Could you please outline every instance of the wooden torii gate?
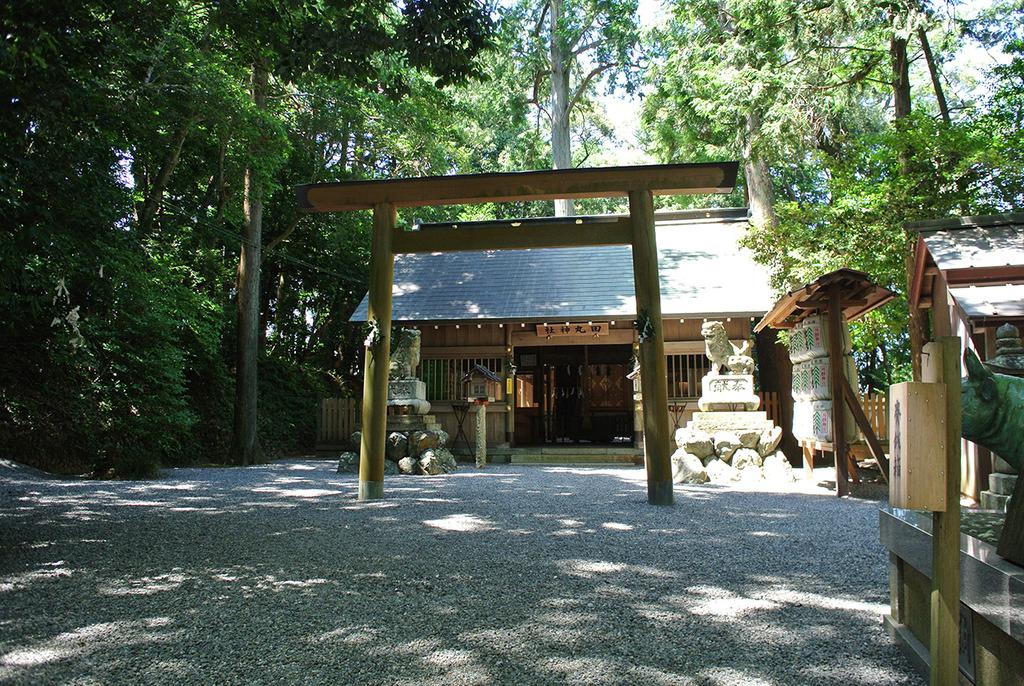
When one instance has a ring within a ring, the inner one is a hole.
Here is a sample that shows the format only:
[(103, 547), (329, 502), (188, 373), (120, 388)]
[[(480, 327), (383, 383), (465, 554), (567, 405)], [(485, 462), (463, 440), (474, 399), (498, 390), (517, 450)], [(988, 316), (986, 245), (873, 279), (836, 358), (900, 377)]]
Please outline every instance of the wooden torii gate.
[[(383, 498), (394, 254), (399, 253), (472, 251), (631, 244), (638, 320), (650, 323), (639, 344), (648, 499), (654, 505), (672, 505), (671, 442), (667, 413), (667, 376), (652, 194), (667, 195), (727, 193), (734, 189), (738, 166), (736, 162), (574, 169), (310, 184), (296, 188), (299, 207), (305, 212), (328, 212), (373, 209), (373, 220), (367, 320), (377, 331), (365, 358), (358, 498), (364, 500)], [(629, 217), (566, 217), (563, 221), (513, 228), (442, 229), (409, 232), (396, 226), (396, 208), (401, 207), (582, 198), (629, 197)]]

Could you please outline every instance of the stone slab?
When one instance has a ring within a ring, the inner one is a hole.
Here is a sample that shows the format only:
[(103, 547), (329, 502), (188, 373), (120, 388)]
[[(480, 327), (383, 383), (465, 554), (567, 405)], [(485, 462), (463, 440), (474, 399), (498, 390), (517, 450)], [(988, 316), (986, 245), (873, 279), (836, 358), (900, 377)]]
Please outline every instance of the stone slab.
[(423, 429), (427, 425), (437, 423), (435, 415), (426, 414), (424, 415), (415, 415), (411, 414), (401, 415), (396, 415), (388, 414), (386, 423), (390, 430), (393, 426), (395, 430), (406, 429)]
[(980, 495), (980, 507), (985, 510), (993, 510), (1001, 512), (1006, 512), (1010, 496), (991, 492), (992, 491), (982, 491)]
[[(977, 539), (960, 534), (961, 587), (961, 601), (1020, 645), (1024, 643), (1024, 569), (998, 556), (995, 547)], [(879, 511), (879, 534), (882, 544), (891, 552), (929, 579), (932, 577), (932, 517), (930, 513), (886, 507)]]
[(686, 427), (698, 429), (710, 434), (720, 431), (736, 431), (744, 429), (750, 429), (761, 431), (774, 425), (767, 417), (766, 412), (762, 411), (736, 412), (732, 411), (722, 411), (718, 412), (695, 412), (692, 419)]
[(995, 494), (1010, 496), (1013, 492), (1017, 479), (1016, 475), (1000, 473), (992, 473), (989, 477), (989, 491)]

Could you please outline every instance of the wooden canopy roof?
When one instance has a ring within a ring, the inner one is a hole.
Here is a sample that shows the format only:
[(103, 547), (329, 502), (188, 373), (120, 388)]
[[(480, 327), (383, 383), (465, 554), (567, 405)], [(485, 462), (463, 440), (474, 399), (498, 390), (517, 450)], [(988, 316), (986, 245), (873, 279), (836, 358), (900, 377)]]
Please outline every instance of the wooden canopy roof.
[(923, 309), (931, 307), (937, 279), (941, 279), (966, 316), (975, 323), (989, 323), (1020, 320), (1024, 312), (1024, 213), (1008, 213), (999, 215), (957, 217), (908, 224), (907, 228), (919, 232), (910, 291), (910, 306)]
[(844, 321), (852, 321), (896, 298), (896, 293), (872, 282), (866, 273), (848, 268), (843, 268), (824, 275), (812, 282), (783, 296), (755, 327), (755, 333), (769, 327), (776, 329), (790, 329), (808, 316), (827, 309), (829, 296), (833, 288), (839, 288), (842, 313)]

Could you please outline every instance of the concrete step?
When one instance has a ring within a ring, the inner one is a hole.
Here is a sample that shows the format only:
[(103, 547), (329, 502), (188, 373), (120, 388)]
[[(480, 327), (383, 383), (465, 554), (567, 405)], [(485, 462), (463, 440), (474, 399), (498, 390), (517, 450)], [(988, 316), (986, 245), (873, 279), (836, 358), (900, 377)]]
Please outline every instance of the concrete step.
[(980, 495), (980, 505), (982, 509), (989, 510), (993, 510), (1005, 512), (1010, 496), (1001, 494), (993, 493), (990, 491), (983, 491)]
[(1017, 476), (1012, 474), (996, 473), (992, 473), (989, 477), (989, 491), (996, 494), (1011, 496), (1017, 480)]

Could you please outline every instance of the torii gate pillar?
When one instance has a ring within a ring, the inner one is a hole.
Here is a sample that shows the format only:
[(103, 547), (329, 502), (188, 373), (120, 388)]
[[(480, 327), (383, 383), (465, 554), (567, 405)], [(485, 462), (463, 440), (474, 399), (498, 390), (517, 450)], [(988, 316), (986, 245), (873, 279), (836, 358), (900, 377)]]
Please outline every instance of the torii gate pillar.
[(652, 192), (647, 190), (629, 191), (632, 253), (638, 325), (640, 329), (639, 355), (641, 390), (643, 402), (644, 441), (649, 503), (656, 505), (672, 505), (674, 501), (670, 456), (671, 452), (671, 439), (668, 424), (667, 364), (665, 356), (658, 262)]
[(360, 501), (383, 498), (384, 467), (386, 444), (386, 430), (392, 306), (392, 290), (394, 255), (392, 249), (392, 241), (396, 218), (396, 207), (388, 202), (374, 205), (368, 301), (368, 322), (376, 328), (376, 335), (366, 347), (365, 357), (358, 495)]

